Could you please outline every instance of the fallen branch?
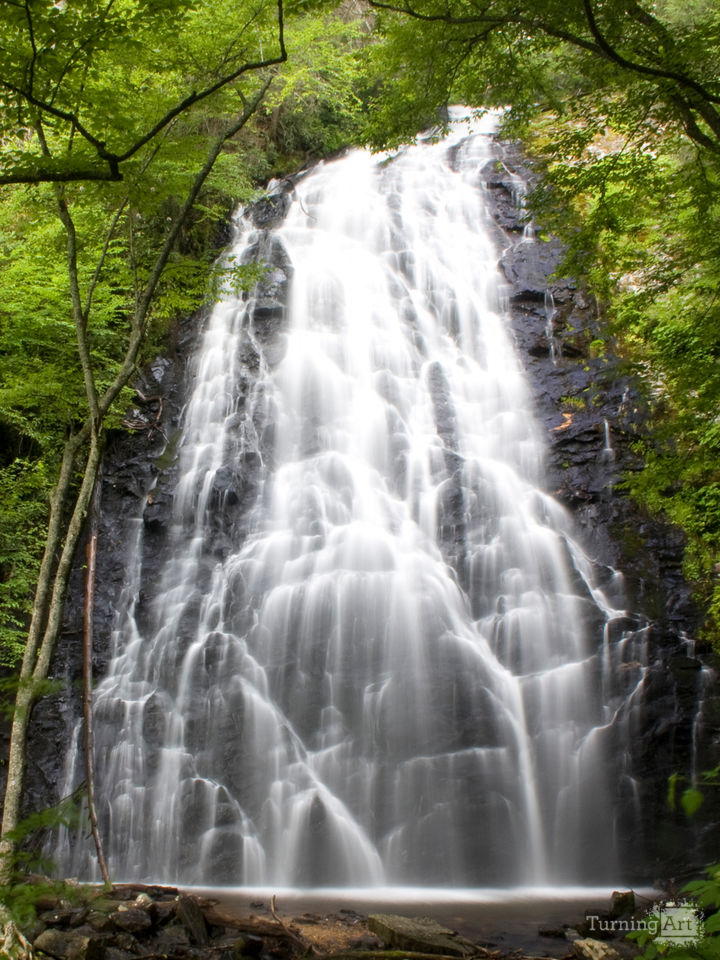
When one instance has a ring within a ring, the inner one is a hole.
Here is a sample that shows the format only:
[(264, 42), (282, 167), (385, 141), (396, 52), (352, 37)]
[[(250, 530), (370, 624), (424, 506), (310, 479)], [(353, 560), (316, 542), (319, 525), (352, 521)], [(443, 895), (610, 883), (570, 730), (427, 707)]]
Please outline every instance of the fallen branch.
[(306, 954), (319, 955), (317, 948), (303, 937), (296, 933), (281, 920), (276, 911), (276, 897), (274, 893), (271, 898), (270, 908), (272, 917), (290, 939)]

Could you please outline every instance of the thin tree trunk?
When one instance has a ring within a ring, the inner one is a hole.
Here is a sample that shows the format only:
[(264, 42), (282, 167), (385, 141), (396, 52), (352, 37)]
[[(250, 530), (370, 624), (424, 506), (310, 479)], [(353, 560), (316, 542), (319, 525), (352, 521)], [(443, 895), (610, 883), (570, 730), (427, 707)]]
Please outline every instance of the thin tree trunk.
[(80, 490), (77, 496), (57, 568), (53, 576), (49, 570), (47, 575), (50, 583), (39, 585), (39, 589), (47, 590), (52, 587), (48, 610), (47, 622), (31, 676), (21, 676), (12, 723), (7, 779), (0, 845), (0, 884), (7, 882), (12, 872), (12, 857), (15, 847), (15, 841), (9, 836), (19, 825), (26, 768), (27, 735), (32, 708), (39, 695), (40, 685), (48, 677), (50, 664), (60, 626), (65, 594), (74, 555), (95, 484), (100, 462), (100, 447), (97, 438), (93, 436)]
[(86, 579), (84, 609), (83, 689), (83, 705), (85, 732), (85, 760), (88, 810), (98, 863), (103, 881), (107, 885), (111, 884), (104, 856), (98, 825), (95, 800), (93, 706), (92, 679), (93, 624), (95, 572), (97, 548), (97, 509), (99, 484), (96, 480), (95, 494), (91, 508), (90, 535), (86, 550)]

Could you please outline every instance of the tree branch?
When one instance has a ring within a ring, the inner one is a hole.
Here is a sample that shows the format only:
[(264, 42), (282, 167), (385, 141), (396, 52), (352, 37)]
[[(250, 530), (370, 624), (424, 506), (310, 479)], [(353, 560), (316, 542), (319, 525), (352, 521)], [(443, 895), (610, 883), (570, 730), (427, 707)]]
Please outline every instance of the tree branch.
[(0, 174), (0, 185), (19, 184), (60, 183), (82, 181), (106, 181), (117, 182), (123, 179), (122, 175), (119, 170), (95, 168), (85, 168), (79, 167), (74, 169), (56, 170), (39, 167), (34, 170), (25, 172), (19, 171), (9, 174)]
[(38, 54), (35, 41), (33, 23), (28, 0), (25, 0), (24, 6), (26, 19), (28, 26), (28, 33), (32, 50), (32, 55), (28, 67), (28, 85), (31, 92), (34, 84), (34, 69)]
[(134, 313), (132, 335), (121, 366), (114, 380), (108, 387), (99, 402), (100, 417), (104, 417), (112, 404), (132, 374), (143, 340), (154, 295), (178, 236), (190, 213), (201, 189), (211, 171), (224, 144), (244, 126), (257, 109), (272, 82), (270, 77), (239, 117), (222, 132), (213, 145), (203, 166), (196, 176), (180, 212), (175, 219), (156, 261), (150, 276), (138, 299)]
[(39, 169), (31, 172), (7, 174), (0, 176), (0, 184), (19, 183), (64, 182), (83, 180), (122, 180), (119, 165), (133, 156), (181, 114), (247, 73), (254, 72), (284, 63), (288, 59), (284, 35), (284, 15), (283, 0), (277, 0), (277, 21), (280, 52), (277, 56), (245, 63), (198, 92), (194, 91), (173, 107), (150, 129), (120, 155), (108, 150), (106, 142), (99, 139), (86, 128), (76, 112), (62, 109), (47, 101), (35, 96), (31, 88), (25, 89), (0, 78), (0, 86), (9, 91), (38, 110), (71, 125), (108, 165), (108, 171), (101, 172), (91, 168), (79, 168), (75, 170), (56, 171)]
[(127, 150), (116, 157), (117, 163), (122, 163), (133, 155), (167, 126), (171, 121), (194, 105), (200, 102), (246, 73), (260, 70), (285, 62), (287, 58), (287, 54), (284, 41), (284, 25), (283, 0), (277, 0), (280, 55), (273, 58), (247, 63), (221, 78), (200, 92), (193, 92), (169, 111), (156, 123), (154, 127)]
[(120, 219), (128, 203), (128, 198), (126, 197), (117, 211), (112, 221), (109, 229), (106, 235), (101, 254), (88, 287), (83, 312), (86, 324), (89, 316), (93, 295), (101, 274), (107, 255), (110, 243), (114, 235)]
[(583, 5), (589, 28), (600, 49), (606, 57), (626, 69), (659, 79), (671, 80), (692, 90), (707, 102), (720, 104), (720, 96), (715, 95), (698, 82), (683, 74), (675, 71), (656, 68), (630, 61), (614, 49), (599, 29), (591, 4), (591, 0), (583, 0)]
[(672, 98), (672, 102), (677, 108), (681, 116), (682, 123), (688, 136), (697, 143), (709, 150), (716, 153), (720, 153), (720, 143), (709, 136), (705, 132), (701, 130), (694, 117), (690, 106), (684, 98), (678, 94)]

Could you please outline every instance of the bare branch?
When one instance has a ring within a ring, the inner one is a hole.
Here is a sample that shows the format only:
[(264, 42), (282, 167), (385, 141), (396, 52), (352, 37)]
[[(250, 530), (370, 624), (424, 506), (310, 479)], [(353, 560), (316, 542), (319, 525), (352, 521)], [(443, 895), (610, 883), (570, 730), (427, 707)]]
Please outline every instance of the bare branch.
[(126, 197), (117, 211), (112, 221), (109, 229), (106, 235), (101, 254), (90, 282), (87, 292), (83, 312), (86, 324), (88, 318), (95, 289), (99, 280), (107, 255), (110, 243), (114, 235), (121, 217), (128, 203), (128, 198)]

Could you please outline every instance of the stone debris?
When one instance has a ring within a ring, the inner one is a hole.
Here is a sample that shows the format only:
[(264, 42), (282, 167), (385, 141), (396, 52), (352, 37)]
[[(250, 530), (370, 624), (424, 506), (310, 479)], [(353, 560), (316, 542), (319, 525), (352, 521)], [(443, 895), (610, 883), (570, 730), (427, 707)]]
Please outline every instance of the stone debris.
[(578, 960), (621, 960), (621, 956), (615, 948), (604, 942), (593, 939), (587, 938), (573, 941), (573, 951)]

